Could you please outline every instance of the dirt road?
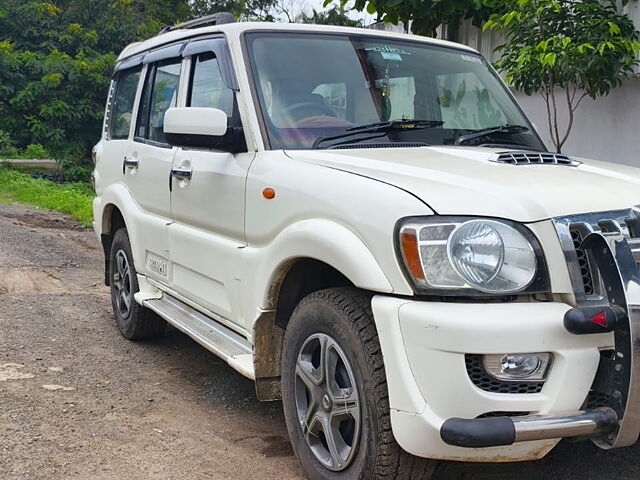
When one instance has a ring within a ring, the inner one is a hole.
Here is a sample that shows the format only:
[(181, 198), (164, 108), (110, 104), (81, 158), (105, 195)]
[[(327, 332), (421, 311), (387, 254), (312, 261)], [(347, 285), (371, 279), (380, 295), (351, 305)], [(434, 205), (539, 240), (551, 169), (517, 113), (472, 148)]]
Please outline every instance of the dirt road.
[[(183, 335), (174, 331), (161, 340), (139, 343), (128, 342), (119, 335), (113, 323), (107, 288), (102, 284), (101, 255), (93, 233), (57, 214), (37, 212), (21, 207), (0, 205), (0, 480), (65, 479), (117, 480), (134, 479), (298, 479), (302, 477), (288, 442), (280, 403), (261, 404), (255, 399), (253, 384)], [(639, 448), (604, 452), (588, 443), (573, 444), (566, 442), (540, 463), (501, 465), (477, 465), (446, 463), (439, 465), (436, 476), (439, 480), (464, 479), (640, 479)]]

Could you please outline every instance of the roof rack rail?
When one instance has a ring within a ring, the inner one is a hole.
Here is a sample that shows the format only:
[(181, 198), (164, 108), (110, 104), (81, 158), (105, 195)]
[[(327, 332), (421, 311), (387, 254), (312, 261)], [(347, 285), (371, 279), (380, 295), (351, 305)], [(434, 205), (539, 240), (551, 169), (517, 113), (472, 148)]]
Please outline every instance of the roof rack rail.
[(235, 23), (235, 17), (232, 13), (226, 12), (221, 12), (197, 18), (177, 25), (164, 27), (159, 33), (160, 34), (179, 29), (185, 29), (192, 28), (212, 23), (212, 24), (217, 25), (232, 23)]

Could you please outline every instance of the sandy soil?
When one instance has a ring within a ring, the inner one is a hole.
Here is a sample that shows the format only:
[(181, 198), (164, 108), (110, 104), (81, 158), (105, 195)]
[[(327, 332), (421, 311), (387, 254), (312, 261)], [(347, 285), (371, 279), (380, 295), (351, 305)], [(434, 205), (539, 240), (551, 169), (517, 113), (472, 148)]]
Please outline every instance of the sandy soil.
[[(174, 331), (156, 341), (133, 343), (121, 338), (114, 325), (107, 289), (102, 283), (101, 254), (94, 234), (59, 214), (0, 205), (0, 480), (45, 479), (297, 479), (302, 478), (288, 441), (280, 403), (259, 403), (255, 398), (253, 384), (182, 334)], [(640, 464), (637, 447), (605, 453), (587, 442), (576, 444), (565, 442), (540, 463), (500, 465), (439, 464), (436, 479), (480, 479), (640, 479)]]

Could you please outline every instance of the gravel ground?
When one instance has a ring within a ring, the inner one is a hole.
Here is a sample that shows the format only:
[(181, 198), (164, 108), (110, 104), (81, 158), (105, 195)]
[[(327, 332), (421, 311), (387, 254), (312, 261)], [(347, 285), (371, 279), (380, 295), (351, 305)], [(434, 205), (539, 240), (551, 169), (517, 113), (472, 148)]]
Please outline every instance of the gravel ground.
[[(280, 404), (257, 402), (252, 383), (182, 334), (172, 331), (162, 339), (134, 344), (120, 337), (114, 325), (107, 288), (102, 284), (101, 255), (94, 234), (59, 214), (0, 205), (0, 480), (73, 479), (302, 479), (289, 443)], [(437, 480), (514, 479), (640, 479), (640, 462), (637, 447), (606, 453), (587, 442), (575, 443), (564, 442), (542, 461), (533, 463), (493, 465), (440, 463), (435, 474)]]

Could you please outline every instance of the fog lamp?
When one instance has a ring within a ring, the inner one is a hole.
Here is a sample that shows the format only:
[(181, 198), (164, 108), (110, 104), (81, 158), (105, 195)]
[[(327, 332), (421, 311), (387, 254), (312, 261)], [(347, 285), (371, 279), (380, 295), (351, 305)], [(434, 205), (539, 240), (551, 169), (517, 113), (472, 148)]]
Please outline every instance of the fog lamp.
[(495, 378), (506, 381), (519, 381), (526, 380), (537, 381), (545, 379), (553, 356), (549, 353), (528, 353), (526, 354), (508, 354), (484, 355), (484, 365), (487, 372)]

